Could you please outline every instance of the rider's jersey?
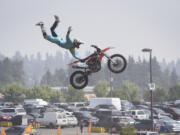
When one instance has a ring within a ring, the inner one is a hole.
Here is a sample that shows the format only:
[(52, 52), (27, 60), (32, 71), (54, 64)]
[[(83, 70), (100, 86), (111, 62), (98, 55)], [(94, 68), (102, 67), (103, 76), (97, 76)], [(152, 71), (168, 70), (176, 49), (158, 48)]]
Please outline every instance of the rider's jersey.
[(47, 34), (45, 35), (43, 35), (45, 39), (51, 42), (56, 44), (61, 47), (69, 50), (74, 58), (79, 59), (80, 59), (77, 55), (75, 51), (75, 48), (73, 42), (69, 36), (67, 34), (66, 38), (66, 41), (62, 40), (59, 36), (55, 37), (51, 36)]

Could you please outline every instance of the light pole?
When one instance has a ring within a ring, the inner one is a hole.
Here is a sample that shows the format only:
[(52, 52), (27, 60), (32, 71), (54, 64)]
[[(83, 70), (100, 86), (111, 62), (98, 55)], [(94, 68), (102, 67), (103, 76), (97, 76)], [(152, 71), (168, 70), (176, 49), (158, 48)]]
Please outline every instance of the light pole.
[[(113, 85), (112, 87), (113, 80), (111, 70), (110, 72), (110, 96), (112, 99), (112, 95)], [(110, 127), (111, 125), (110, 130), (110, 135), (112, 135), (112, 110), (111, 112), (111, 123)]]
[(150, 82), (149, 87), (151, 98), (151, 130), (154, 130), (153, 121), (153, 106), (152, 108), (153, 100), (153, 91), (155, 88), (155, 86), (152, 82), (152, 49), (146, 48), (145, 48), (141, 50), (143, 51), (141, 52), (148, 52), (150, 55), (150, 60), (149, 58), (150, 66)]
[(110, 97), (112, 97), (112, 93), (113, 87), (112, 85), (113, 81), (112, 73), (110, 71)]

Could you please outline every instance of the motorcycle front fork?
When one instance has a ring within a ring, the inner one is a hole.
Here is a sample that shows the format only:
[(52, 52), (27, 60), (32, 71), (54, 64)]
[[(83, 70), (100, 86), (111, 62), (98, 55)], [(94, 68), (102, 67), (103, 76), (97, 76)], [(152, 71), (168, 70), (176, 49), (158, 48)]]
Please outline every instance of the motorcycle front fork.
[(112, 60), (110, 56), (109, 56), (104, 53), (102, 54), (115, 65), (116, 64), (118, 64), (116, 62)]
[(91, 75), (91, 71), (90, 71), (86, 69), (85, 70), (84, 72), (86, 76), (87, 76)]

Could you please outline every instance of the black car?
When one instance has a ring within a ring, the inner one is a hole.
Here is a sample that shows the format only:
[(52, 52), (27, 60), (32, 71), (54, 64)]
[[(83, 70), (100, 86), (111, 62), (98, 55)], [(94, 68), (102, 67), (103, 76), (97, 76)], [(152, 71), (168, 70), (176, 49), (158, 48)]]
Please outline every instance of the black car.
[(116, 108), (112, 105), (102, 104), (95, 107), (96, 110), (101, 109), (107, 109), (116, 110)]
[(174, 119), (176, 120), (180, 120), (180, 109), (178, 108), (173, 108), (170, 110), (172, 110), (171, 114), (172, 114)]
[(124, 116), (109, 116), (111, 117), (106, 117), (102, 119), (101, 118), (97, 124), (95, 125), (99, 127), (104, 127), (108, 132), (111, 128), (114, 129), (116, 130), (114, 131), (120, 131), (121, 128), (127, 126), (127, 125), (134, 126), (134, 124), (135, 120), (130, 117)]
[(94, 125), (100, 120), (96, 117), (92, 116), (90, 112), (86, 112), (84, 111), (82, 112), (74, 112), (73, 115), (75, 115), (78, 120), (79, 123), (80, 121), (84, 123), (85, 126), (87, 126), (91, 120), (91, 124)]
[(150, 130), (152, 125), (151, 124), (151, 120), (147, 119), (148, 120), (136, 120), (135, 125), (134, 123), (134, 127), (138, 130)]
[(166, 112), (171, 114), (173, 118), (173, 119), (178, 120), (180, 119), (180, 109), (179, 108), (169, 107), (165, 107), (162, 109)]
[(153, 108), (153, 112), (157, 115), (164, 116), (172, 117), (173, 116), (169, 113), (164, 112), (162, 109), (157, 108)]

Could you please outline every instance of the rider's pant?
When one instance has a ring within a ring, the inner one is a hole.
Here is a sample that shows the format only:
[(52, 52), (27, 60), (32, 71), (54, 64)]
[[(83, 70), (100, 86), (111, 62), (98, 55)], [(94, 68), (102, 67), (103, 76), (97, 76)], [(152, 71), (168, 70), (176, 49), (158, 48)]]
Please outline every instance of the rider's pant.
[(45, 31), (44, 29), (43, 33), (43, 37), (47, 40), (53, 43), (60, 44), (62, 43), (63, 45), (63, 41), (61, 41), (55, 31), (56, 26), (57, 28), (58, 23), (59, 22), (55, 21), (51, 28), (50, 28), (52, 36), (48, 35)]
[(52, 36), (55, 37), (57, 37), (58, 36), (55, 30), (58, 25), (59, 22), (57, 21), (55, 21), (51, 28), (50, 28)]

